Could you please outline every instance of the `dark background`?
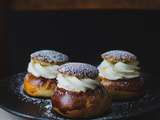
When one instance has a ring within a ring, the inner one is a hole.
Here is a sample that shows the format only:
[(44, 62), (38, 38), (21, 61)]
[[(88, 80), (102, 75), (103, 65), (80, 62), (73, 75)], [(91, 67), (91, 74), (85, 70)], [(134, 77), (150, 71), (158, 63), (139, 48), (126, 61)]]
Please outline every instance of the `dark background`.
[(8, 12), (8, 37), (7, 46), (5, 51), (7, 51), (7, 74), (12, 74), (26, 70), (29, 59), (30, 53), (37, 50), (44, 49), (54, 49), (61, 52), (65, 53), (69, 56), (71, 61), (80, 61), (95, 64), (99, 64), (101, 60), (100, 55), (102, 53), (109, 50), (116, 49), (128, 50), (128, 51), (132, 52), (138, 56), (143, 71), (155, 74), (159, 74), (160, 62), (159, 52), (160, 50), (160, 46), (159, 42), (160, 38), (160, 11), (108, 11), (98, 10), (100, 11), (92, 10), (88, 11), (84, 10), (82, 11), (69, 11), (35, 12)]

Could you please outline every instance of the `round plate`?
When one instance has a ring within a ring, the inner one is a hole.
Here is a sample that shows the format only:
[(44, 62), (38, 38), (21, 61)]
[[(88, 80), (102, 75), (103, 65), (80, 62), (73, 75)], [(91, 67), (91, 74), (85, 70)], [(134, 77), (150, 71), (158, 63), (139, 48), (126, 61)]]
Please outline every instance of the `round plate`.
[[(26, 73), (20, 73), (11, 77), (5, 78), (7, 79), (0, 80), (0, 96), (1, 94), (0, 104), (1, 108), (11, 113), (22, 117), (31, 118), (39, 120), (43, 120), (54, 119), (62, 120), (66, 119), (69, 120), (69, 118), (65, 118), (51, 111), (52, 106), (51, 103), (50, 99), (46, 99), (34, 98), (28, 96), (24, 94), (22, 89), (23, 79)], [(156, 81), (158, 81), (159, 77), (151, 76), (150, 77), (148, 74), (144, 75), (145, 83), (145, 95), (142, 97), (138, 99), (130, 101), (117, 102), (113, 102), (112, 105), (112, 110), (111, 112), (95, 118), (91, 118), (89, 119), (96, 120), (101, 120), (101, 119), (105, 120), (118, 119), (123, 118), (127, 118), (132, 116), (136, 116), (146, 112), (148, 112), (157, 108), (160, 108), (160, 95), (159, 91), (160, 89)]]

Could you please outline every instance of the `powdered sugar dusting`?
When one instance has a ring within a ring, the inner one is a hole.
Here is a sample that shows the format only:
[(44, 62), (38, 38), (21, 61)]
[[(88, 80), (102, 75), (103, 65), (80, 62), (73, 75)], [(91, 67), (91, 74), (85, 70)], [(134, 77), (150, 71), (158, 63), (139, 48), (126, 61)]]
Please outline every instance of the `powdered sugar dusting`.
[(121, 60), (119, 61), (124, 60), (131, 61), (129, 60), (133, 61), (136, 61), (137, 57), (133, 54), (130, 52), (122, 50), (112, 50), (107, 52), (106, 52), (101, 55), (103, 59), (104, 58), (112, 58), (117, 60)]
[(67, 60), (69, 59), (68, 56), (62, 53), (52, 50), (41, 50), (36, 52), (35, 52), (31, 54), (31, 59), (34, 59), (42, 61), (46, 61), (50, 63), (54, 63), (53, 62), (57, 63), (58, 61), (58, 63), (63, 62), (69, 61)]
[(59, 72), (62, 73), (75, 76), (79, 78), (86, 78), (84, 77), (91, 78), (96, 78), (98, 75), (98, 70), (95, 66), (85, 63), (79, 63), (73, 62), (75, 63), (68, 63), (61, 65), (58, 69)]

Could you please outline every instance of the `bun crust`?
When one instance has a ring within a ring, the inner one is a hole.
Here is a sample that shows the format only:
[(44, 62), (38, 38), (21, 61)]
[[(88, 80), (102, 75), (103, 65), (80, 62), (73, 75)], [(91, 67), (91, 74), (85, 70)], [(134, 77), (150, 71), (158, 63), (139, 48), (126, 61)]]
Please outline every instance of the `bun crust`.
[(79, 93), (75, 92), (67, 91), (61, 88), (57, 88), (54, 95), (52, 97), (53, 106), (53, 110), (64, 116), (72, 118), (85, 118), (90, 117), (97, 116), (101, 115), (109, 110), (110, 110), (111, 106), (111, 100), (107, 92), (103, 86), (99, 87), (94, 90), (89, 90), (85, 92), (81, 92)]
[(35, 97), (51, 97), (53, 94), (56, 87), (56, 80), (47, 79), (39, 77), (40, 78), (38, 78), (34, 76), (30, 73), (26, 74), (24, 81), (23, 88), (23, 90), (29, 95)]
[(100, 80), (102, 85), (107, 89), (109, 93), (112, 97), (112, 99), (116, 100), (117, 99), (128, 99), (141, 96), (144, 94), (144, 80), (140, 78), (136, 78), (127, 80), (126, 79), (122, 80), (109, 80), (105, 78), (99, 77)]

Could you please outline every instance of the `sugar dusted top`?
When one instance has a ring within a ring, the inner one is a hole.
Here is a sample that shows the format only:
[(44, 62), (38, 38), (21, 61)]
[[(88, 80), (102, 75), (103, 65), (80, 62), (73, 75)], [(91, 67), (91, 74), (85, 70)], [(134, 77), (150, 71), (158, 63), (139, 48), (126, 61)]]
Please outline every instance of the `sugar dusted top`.
[(107, 52), (106, 52), (101, 55), (103, 59), (105, 59), (111, 62), (118, 62), (131, 63), (137, 61), (137, 57), (133, 54), (130, 52), (122, 50), (112, 50)]
[(53, 63), (62, 63), (67, 62), (69, 58), (68, 57), (68, 56), (60, 52), (58, 52), (54, 50), (41, 50), (36, 52), (35, 52), (31, 54), (31, 59), (34, 60), (42, 62)]
[(93, 79), (97, 77), (98, 75), (98, 70), (95, 66), (85, 63), (83, 63), (73, 62), (71, 63), (72, 62), (61, 65), (58, 69), (59, 72), (63, 74), (77, 76), (75, 77), (82, 78), (93, 78)]

